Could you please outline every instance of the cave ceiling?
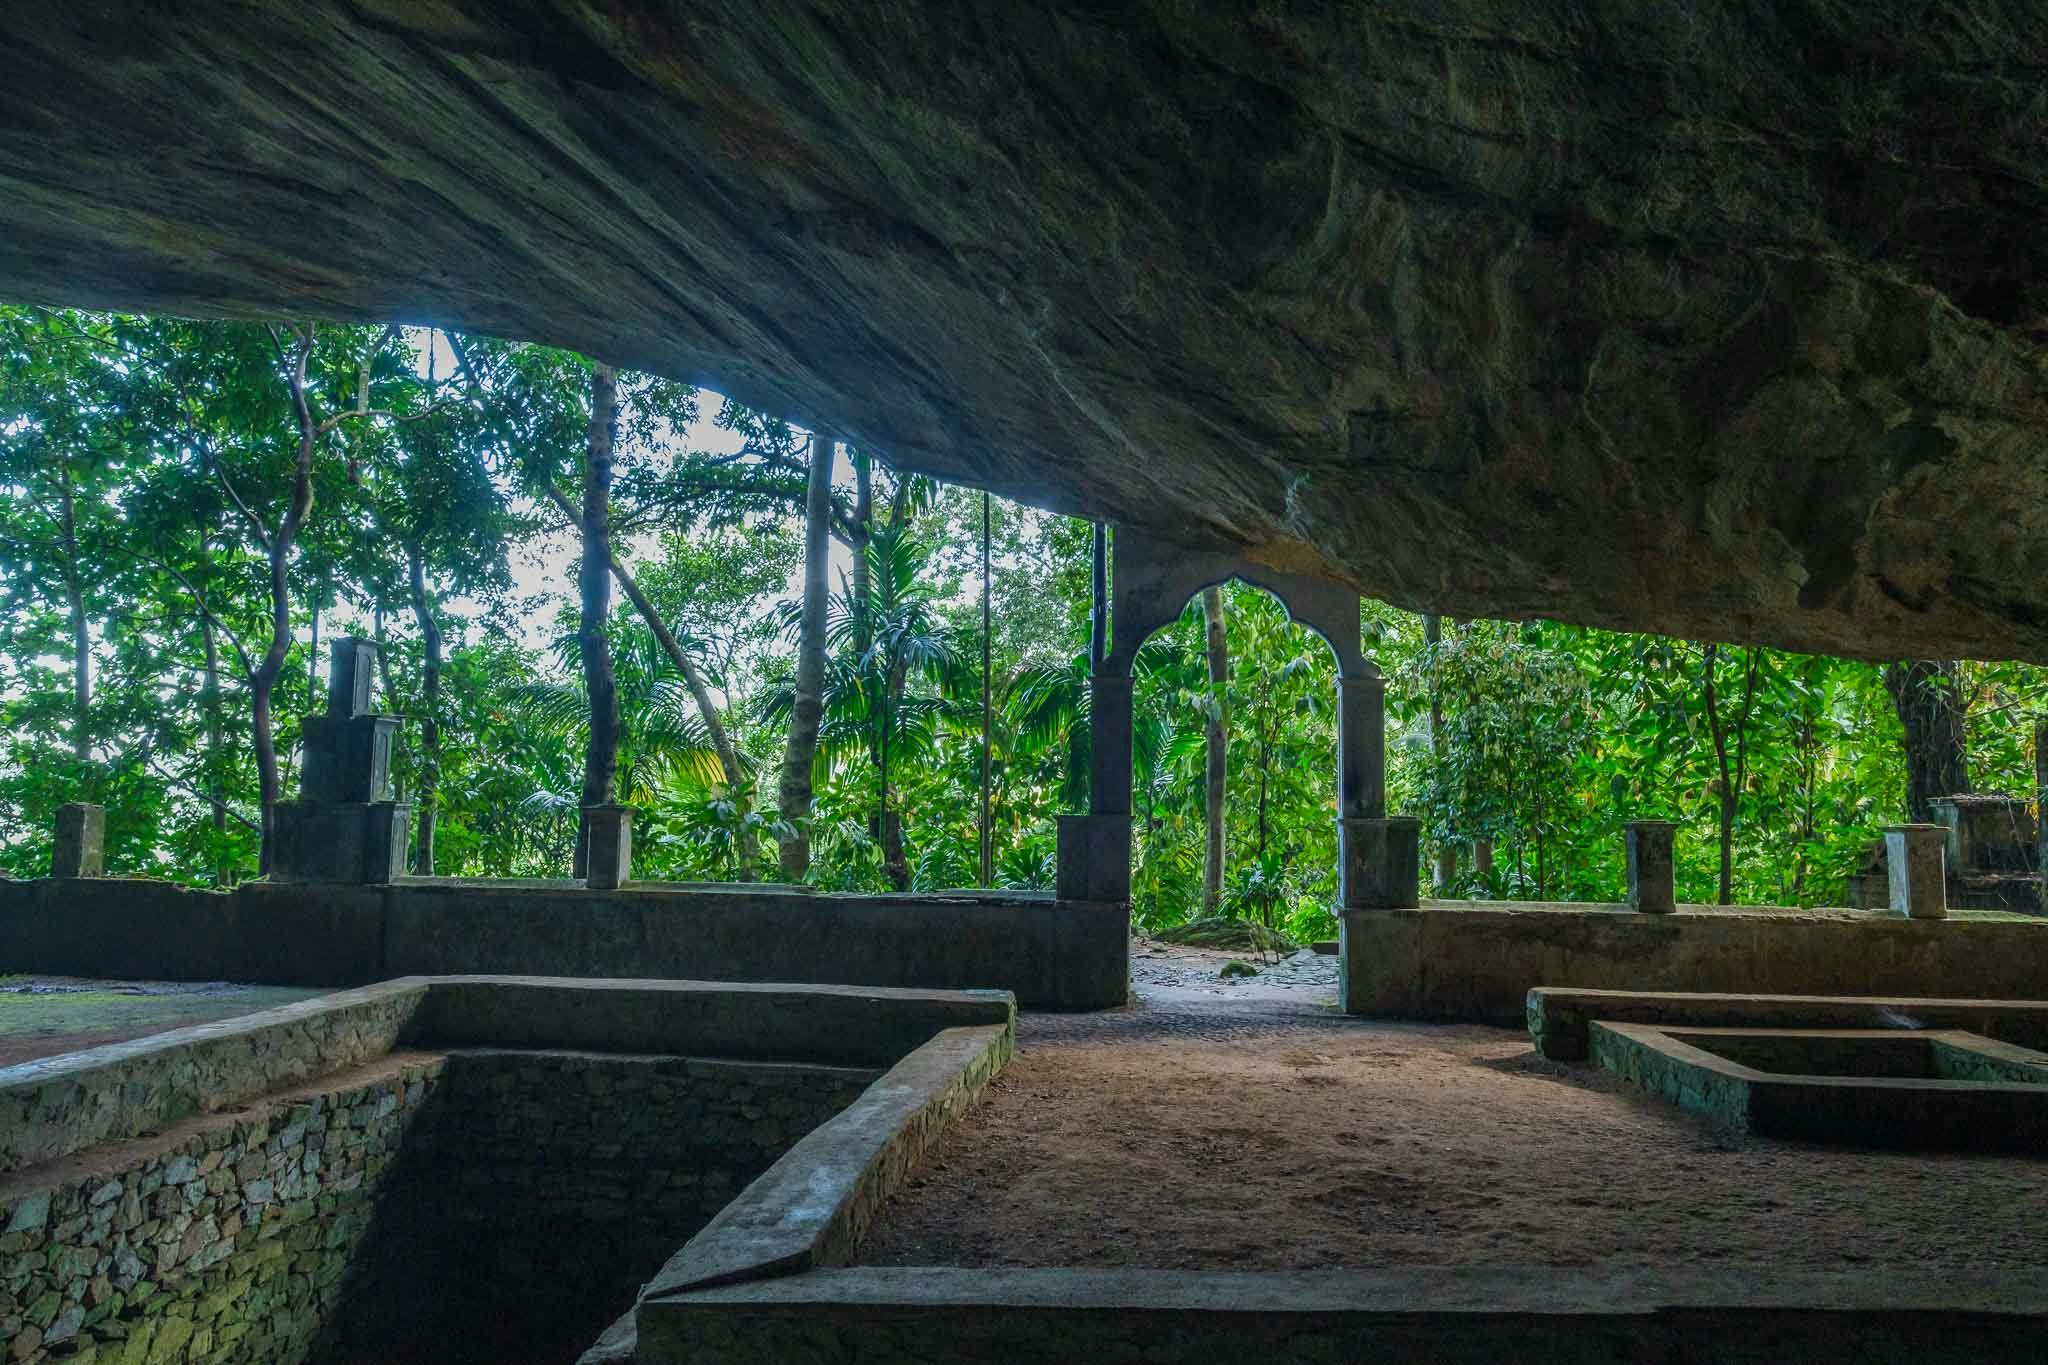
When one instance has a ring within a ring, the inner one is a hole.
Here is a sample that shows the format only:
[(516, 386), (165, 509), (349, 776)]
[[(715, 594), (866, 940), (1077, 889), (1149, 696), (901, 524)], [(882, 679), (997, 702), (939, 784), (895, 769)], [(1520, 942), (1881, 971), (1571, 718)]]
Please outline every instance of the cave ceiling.
[(1536, 617), (1866, 656), (2048, 657), (2048, 8), (2038, 3), (1540, 3), (1530, 0), (1345, 3), (571, 3), (374, 0), (174, 5), (115, 2), (0, 9), (0, 298), (195, 315), (403, 320), (544, 341), (708, 386), (867, 445), (896, 464), (1346, 584), (1403, 606), (1468, 616)]

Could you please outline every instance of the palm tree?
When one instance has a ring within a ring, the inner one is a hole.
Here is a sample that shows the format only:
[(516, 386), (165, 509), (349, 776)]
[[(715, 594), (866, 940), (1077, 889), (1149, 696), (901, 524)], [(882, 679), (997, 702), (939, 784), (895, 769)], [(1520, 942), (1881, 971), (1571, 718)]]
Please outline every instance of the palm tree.
[[(875, 766), (875, 833), (882, 849), (884, 875), (895, 890), (908, 890), (912, 880), (891, 782), (892, 768), (929, 754), (940, 718), (951, 710), (968, 708), (978, 683), (944, 628), (935, 587), (923, 578), (932, 549), (897, 523), (875, 528), (860, 554), (866, 570), (864, 589), (844, 585), (828, 604), (826, 665), (819, 752), (829, 762), (853, 752), (864, 753)], [(785, 685), (768, 693), (764, 709), (769, 720), (779, 720), (793, 709), (793, 692)], [(909, 686), (915, 678), (927, 681), (934, 690), (921, 692)]]
[[(623, 803), (651, 808), (681, 784), (716, 790), (725, 785), (725, 773), (688, 685), (650, 630), (635, 618), (614, 622), (612, 660), (619, 709), (617, 798)], [(556, 676), (523, 682), (509, 690), (508, 699), (529, 727), (567, 749), (587, 740), (591, 712), (583, 681), (577, 636), (569, 633), (555, 641)], [(581, 792), (560, 773), (535, 773), (536, 785), (521, 803), (522, 812), (535, 819), (571, 818), (581, 806)], [(743, 807), (751, 802), (751, 782), (744, 790), (726, 790), (724, 798)]]

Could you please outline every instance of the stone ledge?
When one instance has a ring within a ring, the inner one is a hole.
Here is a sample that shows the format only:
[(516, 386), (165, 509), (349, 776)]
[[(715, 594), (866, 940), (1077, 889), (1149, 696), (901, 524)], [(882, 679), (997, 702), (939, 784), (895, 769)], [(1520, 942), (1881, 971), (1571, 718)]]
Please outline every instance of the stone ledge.
[(650, 1337), (644, 1315), (638, 1365), (718, 1365), (800, 1359), (816, 1364), (875, 1359), (1004, 1363), (1165, 1362), (1262, 1359), (1444, 1362), (1642, 1360), (1924, 1359), (1934, 1361), (2032, 1358), (2048, 1320), (2048, 1272), (2030, 1270), (1934, 1280), (1882, 1266), (1857, 1271), (1773, 1272), (1750, 1266), (1719, 1270), (1583, 1269), (1536, 1266), (1246, 1272), (910, 1267), (830, 1269), (701, 1289), (662, 1304), (664, 1336)]
[(2048, 1001), (1672, 992), (1638, 992), (1538, 986), (1527, 991), (1527, 1026), (1538, 1051), (1552, 1060), (1580, 1060), (1587, 1056), (1590, 1024), (1596, 1019), (1632, 1024), (1707, 1027), (1769, 1027), (1815, 1029), (1896, 1028), (1958, 1029), (2026, 1047), (2048, 1050)]
[(793, 1273), (840, 1260), (850, 1254), (878, 1208), (907, 1176), (940, 1131), (969, 1104), (1011, 1055), (1014, 1034), (1005, 1026), (946, 1029), (895, 1066), (840, 1115), (809, 1134), (726, 1208), (647, 1284), (639, 1309), (641, 1338), (662, 1339), (661, 1301), (707, 1286)]
[(429, 988), (423, 980), (401, 980), (310, 999), (249, 1015), (176, 1029), (140, 1038), (0, 1068), (0, 1171), (14, 1170), (104, 1143), (160, 1130), (189, 1116), (236, 1108), (289, 1086), (307, 1082), (391, 1053)]

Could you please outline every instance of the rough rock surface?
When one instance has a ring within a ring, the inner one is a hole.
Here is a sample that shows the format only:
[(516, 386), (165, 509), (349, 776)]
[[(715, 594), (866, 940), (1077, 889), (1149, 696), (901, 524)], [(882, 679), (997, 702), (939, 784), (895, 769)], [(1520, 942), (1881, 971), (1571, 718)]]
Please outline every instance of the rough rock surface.
[(1466, 614), (1533, 615), (1866, 654), (2048, 656), (2048, 17), (2038, 0), (1641, 4), (1631, 0), (1444, 0), (1242, 6), (1169, 3), (837, 6), (781, 0), (642, 7), (617, 0), (265, 0), (232, 8), (116, 3), (11, 6), (0, 18), (0, 297), (203, 313), (397, 317), (548, 340), (721, 387), (761, 405), (834, 426), (904, 464), (1341, 579), (1398, 603)]

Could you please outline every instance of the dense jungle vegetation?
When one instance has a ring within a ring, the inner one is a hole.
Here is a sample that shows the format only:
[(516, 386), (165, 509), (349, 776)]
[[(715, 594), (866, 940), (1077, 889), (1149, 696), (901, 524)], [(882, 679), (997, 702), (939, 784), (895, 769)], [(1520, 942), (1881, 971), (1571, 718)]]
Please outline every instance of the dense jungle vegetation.
[[(403, 717), (397, 783), (416, 805), (415, 871), (477, 876), (569, 876), (582, 805), (611, 798), (636, 806), (636, 875), (647, 878), (804, 881), (839, 889), (1051, 886), (1055, 814), (1086, 807), (1089, 525), (890, 470), (885, 452), (841, 446), (699, 390), (540, 347), (410, 328), (186, 320), (0, 308), (0, 700), (8, 732), (0, 772), (0, 871), (40, 875), (57, 806), (82, 799), (107, 806), (109, 871), (220, 885), (262, 873), (266, 808), (294, 794), (299, 718), (322, 698), (326, 641), (345, 631), (383, 644), (379, 707)], [(1836, 904), (1867, 840), (1945, 789), (2032, 793), (2042, 674), (2031, 666), (1940, 661), (1859, 662), (1532, 622), (1440, 621), (1365, 602), (1366, 647), (1388, 674), (1391, 805), (1425, 817), (1427, 873), (1451, 895), (1618, 900), (1626, 819), (1680, 819), (1681, 899)], [(1261, 592), (1233, 585), (1199, 597), (1140, 653), (1137, 691), (1135, 912), (1151, 928), (1217, 909), (1312, 937), (1331, 932), (1335, 670), (1328, 651)], [(989, 719), (987, 873), (982, 850), (984, 684)], [(981, 624), (985, 514), (990, 630)], [(1212, 858), (1212, 795), (1227, 853)]]

